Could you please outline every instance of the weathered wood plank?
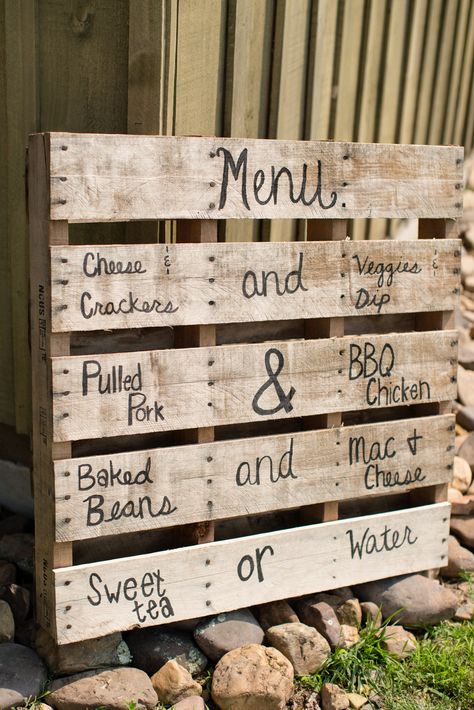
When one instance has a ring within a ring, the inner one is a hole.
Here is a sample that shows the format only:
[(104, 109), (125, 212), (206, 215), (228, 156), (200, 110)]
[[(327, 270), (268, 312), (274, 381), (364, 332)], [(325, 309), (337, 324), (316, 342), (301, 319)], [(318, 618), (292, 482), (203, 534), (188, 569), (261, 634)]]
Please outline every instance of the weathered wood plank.
[(177, 429), (183, 429), (305, 416), (364, 408), (451, 400), (456, 394), (456, 331), (354, 337), (195, 348), (190, 349), (120, 353), (83, 357), (53, 358), (54, 441), (62, 441)]
[(59, 643), (69, 643), (138, 626), (148, 626), (208, 615), (282, 598), (286, 598), (419, 570), (428, 566), (440, 567), (446, 559), (450, 504), (438, 504), (391, 513), (356, 518), (156, 553), (61, 569), (55, 573), (56, 617)]
[(68, 226), (66, 222), (52, 222), (47, 219), (48, 203), (48, 153), (47, 138), (37, 135), (31, 137), (29, 142), (28, 211), (30, 232), (31, 338), (32, 363), (33, 439), (33, 462), (35, 517), (36, 617), (39, 624), (50, 633), (55, 633), (54, 598), (52, 572), (53, 568), (72, 564), (72, 545), (68, 543), (59, 544), (55, 542), (54, 519), (54, 499), (55, 501), (53, 458), (71, 457), (71, 445), (67, 443), (57, 444), (53, 442), (52, 408), (51, 393), (52, 385), (50, 356), (69, 355), (69, 334), (52, 334), (50, 328), (51, 299), (49, 245), (68, 244)]
[(56, 461), (56, 537), (60, 542), (223, 519), (365, 496), (404, 492), (418, 488), (447, 482), (452, 477), (452, 455), (450, 447), (454, 441), (454, 416), (449, 415), (278, 435), (183, 446)]
[(439, 146), (420, 146), (256, 140), (251, 139), (69, 134), (51, 134), (51, 218), (75, 222), (173, 218), (219, 219), (236, 218), (260, 218), (443, 217), (459, 217), (462, 210), (456, 185), (462, 181), (462, 148)]
[[(72, 247), (52, 248), (52, 331), (72, 331), (308, 318), (448, 310), (454, 308), (460, 277), (460, 241), (452, 240), (441, 243), (427, 242), (315, 242), (284, 244), (209, 244)], [(317, 238), (319, 222), (313, 228)]]

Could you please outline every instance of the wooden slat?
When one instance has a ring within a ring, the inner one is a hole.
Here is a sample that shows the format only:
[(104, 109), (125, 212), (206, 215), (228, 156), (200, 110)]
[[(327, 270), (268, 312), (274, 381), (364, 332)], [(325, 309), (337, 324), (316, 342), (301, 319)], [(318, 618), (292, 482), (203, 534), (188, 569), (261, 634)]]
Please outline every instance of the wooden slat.
[(419, 93), (420, 71), (422, 63), (422, 59), (424, 38), (424, 33), (427, 21), (428, 5), (428, 0), (415, 0), (413, 13), (413, 17), (410, 24), (410, 35), (406, 73), (404, 79), (405, 85), (404, 98), (402, 106), (400, 131), (399, 139), (401, 143), (409, 143), (413, 142), (415, 126), (416, 114)]
[[(365, 408), (450, 400), (456, 393), (455, 378), (456, 366), (453, 356), (457, 342), (456, 332), (420, 333), (267, 343), (206, 348), (99, 355), (86, 357), (53, 358), (54, 441), (201, 427), (304, 416)], [(377, 362), (382, 361), (382, 377), (368, 357), (372, 351)], [(367, 367), (362, 371), (363, 354), (358, 358), (358, 352), (367, 353)], [(107, 380), (114, 393), (99, 393), (107, 388)]]
[(448, 95), (448, 101), (442, 141), (445, 145), (453, 142), (453, 138), (454, 124), (457, 111), (457, 103), (461, 84), (465, 79), (465, 75), (466, 69), (463, 65), (465, 47), (469, 18), (472, 23), (474, 8), (472, 0), (461, 0), (454, 42), (454, 52), (453, 65)]
[(193, 0), (179, 0), (177, 11), (176, 62), (174, 96), (174, 124), (173, 133), (178, 135), (189, 134), (194, 135), (198, 134), (211, 135), (221, 133), (223, 109), (222, 102), (224, 83), (224, 66), (225, 32), (224, 17), (225, 5), (219, 0), (200, 0), (199, 4)]
[(29, 293), (28, 270), (28, 230), (26, 210), (25, 168), (28, 134), (37, 129), (35, 32), (36, 28), (36, 4), (30, 0), (19, 3), (12, 0), (6, 0), (4, 4), (5, 12), (5, 35), (6, 123), (4, 129), (8, 137), (6, 154), (4, 159), (7, 167), (7, 199), (4, 206), (7, 214), (7, 230), (2, 237), (8, 240), (8, 252), (11, 289), (11, 332), (3, 347), (7, 350), (7, 344), (11, 337), (12, 356), (15, 364), (13, 375), (15, 418), (16, 430), (20, 433), (31, 434), (31, 362), (29, 350), (29, 322), (28, 315)]
[[(324, 242), (261, 244), (142, 245), (53, 248), (51, 252), (52, 264), (52, 331), (72, 331), (290, 319), (446, 310), (453, 308), (457, 300), (454, 289), (460, 286), (460, 241), (452, 240), (436, 246), (427, 242), (328, 243)], [(314, 237), (324, 238), (322, 223), (314, 222)]]
[(358, 90), (359, 66), (362, 38), (362, 31), (364, 15), (364, 0), (352, 0), (344, 4), (343, 27), (339, 68), (339, 74), (337, 82), (337, 94), (338, 98), (335, 121), (334, 138), (338, 140), (354, 140), (356, 109)]
[(47, 171), (49, 150), (46, 137), (37, 135), (30, 138), (29, 149), (29, 170), (28, 177), (30, 242), (31, 323), (33, 419), (33, 456), (35, 523), (36, 611), (36, 618), (39, 624), (51, 634), (55, 634), (54, 595), (52, 572), (53, 568), (72, 564), (72, 545), (68, 543), (55, 544), (54, 517), (54, 504), (55, 496), (53, 462), (54, 457), (63, 458), (71, 455), (71, 444), (54, 444), (52, 435), (51, 366), (50, 356), (69, 355), (69, 334), (50, 334), (50, 272), (49, 245), (68, 243), (68, 226), (66, 222), (51, 222), (47, 220), (48, 197)]
[[(392, 145), (243, 140), (232, 139), (70, 134), (51, 135), (51, 217), (74, 222), (169, 218), (223, 219), (228, 218), (291, 218), (408, 217), (458, 217), (461, 213), (455, 185), (462, 181), (462, 150), (454, 147), (396, 146)], [(285, 172), (280, 177), (276, 194), (276, 177), (272, 187), (272, 165), (276, 173), (285, 167), (292, 172), (294, 186), (293, 203), (290, 198), (289, 179)], [(306, 200), (314, 202), (307, 207), (299, 200), (305, 163), (307, 168)], [(240, 165), (238, 179), (233, 178), (231, 159)], [(265, 206), (257, 203), (266, 200), (272, 191), (274, 196)], [(255, 185), (263, 187), (255, 192)]]
[(333, 522), (139, 556), (58, 570), (55, 574), (58, 643), (68, 643), (134, 627), (169, 623), (177, 620), (204, 616), (282, 598), (287, 598), (404, 573), (414, 572), (427, 565), (441, 566), (446, 558), (449, 526), (449, 503)]
[(448, 102), (448, 90), (453, 81), (452, 66), (452, 58), (455, 35), (455, 25), (457, 17), (458, 5), (458, 0), (450, 0), (443, 19), (442, 32), (440, 38), (437, 62), (437, 68), (433, 94), (433, 109), (430, 116), (428, 138), (428, 142), (432, 144), (443, 143), (443, 130), (446, 114)]
[(333, 57), (335, 49), (337, 32), (336, 32), (338, 4), (331, 0), (319, 0), (318, 4), (313, 2), (313, 22), (314, 32), (311, 32), (310, 41), (316, 43), (310, 46), (309, 89), (309, 97), (307, 101), (307, 125), (305, 137), (312, 140), (326, 140), (330, 138), (330, 130), (331, 108), (333, 96)]
[(425, 486), (445, 483), (451, 478), (452, 446), (454, 439), (454, 416), (440, 416), (347, 427), (338, 427), (287, 434), (112, 454), (105, 456), (68, 459), (55, 462), (56, 492), (56, 537), (60, 542), (229, 518), (365, 496), (395, 494)]
[[(311, 4), (310, 0), (282, 0), (276, 4), (274, 30), (269, 120), (268, 125), (268, 137), (274, 139), (299, 139), (303, 138), (305, 111), (305, 94), (309, 41), (309, 29)], [(263, 225), (263, 238), (272, 241), (291, 241), (297, 239), (298, 225), (295, 221), (274, 220), (270, 223)]]
[(443, 0), (430, 0), (429, 7), (429, 16), (427, 22), (425, 36), (425, 44), (423, 54), (423, 61), (421, 70), (422, 74), (422, 80), (420, 83), (419, 95), (417, 107), (414, 140), (417, 143), (426, 143), (428, 139), (429, 123), (431, 115), (431, 106), (437, 54), (439, 49), (438, 45), (443, 5)]
[[(11, 308), (5, 306), (11, 300), (11, 292), (8, 235), (8, 179), (9, 165), (5, 159), (0, 166), (0, 204), (4, 205), (4, 209), (0, 210), (0, 233), (4, 235), (0, 242), (0, 299), (4, 305), (0, 313), (0, 341), (2, 345), (0, 349), (0, 367), (3, 375), (0, 381), (0, 421), (11, 426), (15, 424), (14, 367), (13, 356)], [(6, 63), (6, 44), (4, 2), (0, 10), (0, 124), (7, 126), (7, 87), (5, 67)], [(0, 137), (0, 153), (6, 157), (8, 149), (8, 137), (7, 132), (3, 130)]]
[(464, 75), (457, 102), (452, 142), (457, 143), (461, 143), (464, 136), (464, 127), (466, 118), (472, 110), (468, 102), (469, 95), (472, 84), (472, 70), (474, 58), (474, 18), (473, 16), (474, 10), (471, 10), (470, 21), (468, 25), (468, 32), (466, 40), (465, 52), (463, 59)]
[[(273, 3), (269, 0), (230, 0), (228, 4), (226, 58), (226, 88), (224, 112), (224, 135), (228, 136), (262, 138), (266, 136), (268, 113), (272, 49)], [(225, 238), (227, 242), (257, 240), (260, 233), (260, 223), (249, 221), (228, 221), (225, 226)]]

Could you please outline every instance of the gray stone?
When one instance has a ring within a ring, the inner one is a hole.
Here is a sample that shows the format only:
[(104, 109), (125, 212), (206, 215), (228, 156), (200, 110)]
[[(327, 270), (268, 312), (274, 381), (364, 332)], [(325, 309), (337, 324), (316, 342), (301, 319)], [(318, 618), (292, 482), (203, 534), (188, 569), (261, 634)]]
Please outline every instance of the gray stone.
[(124, 634), (124, 638), (131, 652), (134, 665), (152, 675), (168, 661), (174, 659), (194, 676), (204, 671), (208, 663), (207, 658), (196, 645), (190, 633), (176, 630), (168, 630), (162, 627), (152, 627), (148, 628), (137, 629)]
[(383, 636), (381, 643), (382, 647), (388, 652), (400, 659), (404, 659), (416, 649), (416, 639), (413, 634), (405, 630), (402, 626), (394, 625), (387, 625), (384, 629)]
[(0, 597), (8, 603), (12, 611), (15, 622), (15, 624), (20, 624), (27, 618), (30, 607), (30, 593), (28, 589), (16, 584), (9, 584), (4, 589)]
[(8, 603), (4, 600), (0, 600), (0, 643), (13, 641), (15, 634), (15, 624), (12, 611)]
[(35, 652), (31, 649), (16, 643), (2, 643), (0, 646), (0, 686), (2, 694), (8, 691), (17, 693), (25, 700), (39, 695), (42, 691), (47, 679), (47, 673), (46, 668), (41, 660)]
[(16, 564), (19, 569), (28, 574), (33, 575), (34, 565), (33, 559), (34, 555), (34, 535), (27, 533), (13, 533), (15, 534), (4, 535), (0, 540), (0, 558)]
[(357, 693), (347, 693), (347, 697), (349, 701), (349, 706), (355, 710), (361, 710), (363, 706), (367, 703), (367, 698)]
[(191, 696), (201, 695), (202, 691), (201, 685), (195, 681), (189, 672), (174, 660), (169, 661), (150, 678), (159, 700), (163, 703), (168, 704), (174, 704), (179, 701)]
[[(472, 481), (472, 475), (471, 468), (468, 462), (461, 456), (454, 456), (453, 477), (450, 486), (455, 488), (465, 495)], [(461, 451), (463, 447), (461, 447)]]
[[(474, 430), (466, 438), (459, 449), (458, 455), (469, 463), (471, 470), (474, 470)], [(474, 378), (474, 373), (471, 373), (473, 376)]]
[(474, 406), (474, 372), (471, 371), (464, 368), (460, 365), (458, 365), (457, 376), (458, 394), (458, 398), (461, 403), (466, 406)]
[(352, 598), (345, 601), (336, 608), (336, 614), (339, 620), (340, 624), (344, 624), (357, 627), (360, 627), (362, 620), (362, 610), (359, 602), (356, 598)]
[(252, 610), (264, 632), (271, 627), (286, 623), (291, 623), (298, 622), (299, 618), (291, 606), (285, 601), (276, 601), (254, 607)]
[(474, 406), (470, 406), (466, 407), (461, 407), (456, 413), (456, 420), (462, 427), (468, 431), (474, 430)]
[(330, 645), (322, 635), (314, 628), (298, 622), (293, 622), (272, 627), (266, 631), (266, 635), (270, 645), (280, 651), (291, 663), (297, 675), (308, 675), (314, 673), (320, 668), (331, 653)]
[(112, 669), (89, 671), (55, 680), (51, 686), (51, 692), (48, 696), (48, 702), (57, 710), (89, 710), (103, 706), (109, 710), (124, 710), (133, 700), (136, 710), (154, 710), (158, 700), (156, 693), (147, 674), (137, 668), (117, 668)]
[(474, 515), (474, 495), (470, 494), (468, 495), (463, 495), (451, 501), (451, 514), (456, 516), (461, 515)]
[(357, 593), (360, 600), (373, 602), (381, 608), (384, 618), (396, 614), (398, 619), (406, 625), (412, 626), (434, 624), (453, 617), (457, 606), (457, 599), (454, 593), (440, 584), (437, 580), (430, 579), (420, 574), (413, 574), (389, 578), (363, 584), (357, 587)]
[(197, 644), (207, 657), (216, 662), (226, 653), (238, 647), (253, 644), (261, 644), (264, 639), (264, 633), (254, 616), (247, 608), (235, 611), (222, 613), (214, 617), (204, 619), (196, 628), (194, 632), (194, 638)]
[(32, 493), (31, 488), (31, 470), (27, 466), (2, 459), (0, 462), (0, 499), (4, 507), (13, 512), (32, 519), (34, 510)]
[(344, 690), (335, 684), (331, 683), (325, 683), (321, 689), (321, 696), (322, 710), (347, 710), (350, 706), (348, 697)]
[(359, 631), (356, 627), (348, 624), (341, 624), (341, 640), (339, 644), (342, 647), (348, 649), (355, 645), (360, 639)]
[(12, 583), (16, 582), (16, 568), (14, 564), (5, 560), (0, 560), (0, 589)]
[(199, 696), (192, 696), (180, 701), (174, 705), (172, 710), (205, 710), (206, 707), (203, 699)]
[(456, 621), (471, 621), (474, 617), (474, 601), (467, 601), (461, 605), (456, 611), (455, 617), (454, 617)]
[(469, 516), (451, 516), (450, 523), (450, 530), (460, 541), (464, 545), (471, 549), (474, 549), (474, 515)]
[[(20, 693), (14, 690), (4, 689), (6, 688), (0, 688), (0, 710), (11, 710), (11, 708), (22, 704), (25, 700), (24, 696)], [(0, 674), (1, 676), (1, 669)]]
[(369, 619), (371, 620), (372, 624), (376, 628), (380, 628), (382, 621), (382, 616), (380, 608), (374, 603), (369, 601), (370, 602), (361, 602), (361, 608), (362, 614), (366, 624)]
[(445, 577), (452, 578), (457, 578), (462, 570), (474, 572), (474, 554), (462, 546), (454, 536), (450, 535), (448, 542), (448, 565), (440, 570), (441, 574)]
[(297, 606), (298, 614), (302, 622), (315, 628), (328, 642), (332, 648), (337, 647), (340, 643), (342, 636), (340, 624), (333, 607), (326, 602), (322, 601), (318, 602), (312, 600), (315, 598), (311, 597), (299, 601)]
[(218, 663), (213, 674), (212, 685), (212, 698), (221, 710), (284, 710), (293, 690), (293, 669), (290, 662), (277, 649), (264, 647), (260, 645), (253, 644), (234, 649), (223, 656)]
[(59, 646), (54, 643), (49, 634), (40, 629), (36, 636), (35, 647), (39, 655), (43, 658), (54, 675), (68, 675), (102, 667), (115, 667), (131, 663), (132, 658), (129, 650), (120, 633), (113, 634), (90, 640)]

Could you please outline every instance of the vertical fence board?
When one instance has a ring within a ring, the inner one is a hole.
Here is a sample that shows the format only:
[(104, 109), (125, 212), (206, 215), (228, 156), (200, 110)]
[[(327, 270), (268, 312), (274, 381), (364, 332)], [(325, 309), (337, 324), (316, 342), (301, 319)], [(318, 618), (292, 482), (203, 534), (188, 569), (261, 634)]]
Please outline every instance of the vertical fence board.
[(7, 165), (7, 225), (11, 296), (12, 355), (14, 363), (15, 416), (17, 432), (28, 433), (30, 429), (31, 391), (31, 362), (29, 353), (28, 284), (28, 232), (26, 208), (25, 179), (26, 153), (28, 134), (36, 129), (36, 69), (35, 46), (35, 3), (31, 0), (19, 3), (14, 0), (5, 0), (6, 58), (5, 66), (6, 78), (7, 111), (6, 115), (8, 140), (6, 157)]
[[(384, 45), (384, 35), (383, 31), (387, 9), (387, 3), (383, 0), (373, 0), (370, 4), (370, 10), (368, 27), (366, 56), (363, 73), (363, 79), (361, 88), (360, 109), (359, 119), (357, 125), (357, 140), (364, 142), (373, 142), (376, 138), (376, 123), (377, 109), (380, 98), (380, 75)], [(355, 240), (364, 238), (371, 226), (364, 220), (354, 220), (352, 235)]]
[[(226, 79), (224, 124), (224, 136), (261, 138), (266, 136), (268, 112), (269, 90), (269, 82), (271, 66), (273, 7), (269, 0), (229, 0), (227, 26)], [(226, 241), (250, 241), (259, 239), (259, 223), (252, 221), (230, 221), (226, 223), (225, 231)]]
[(442, 26), (442, 33), (440, 37), (439, 53), (434, 83), (433, 108), (430, 114), (428, 137), (428, 142), (434, 144), (442, 142), (444, 124), (448, 99), (448, 90), (453, 80), (452, 69), (454, 39), (458, 9), (458, 4), (457, 0), (451, 0), (447, 5)]
[(336, 47), (336, 42), (338, 3), (333, 0), (321, 0), (313, 5), (312, 30), (310, 40), (311, 44), (308, 85), (306, 138), (312, 140), (325, 140), (329, 138), (333, 85), (334, 54)]
[[(268, 138), (298, 139), (303, 138), (305, 109), (304, 105), (309, 41), (310, 11), (310, 0), (281, 0), (276, 7), (275, 29)], [(264, 236), (272, 241), (292, 240), (296, 238), (298, 226), (297, 222), (290, 220), (278, 220), (264, 226)]]
[[(3, 306), (0, 313), (0, 367), (3, 376), (0, 380), (0, 422), (10, 425), (15, 426), (15, 394), (13, 384), (14, 373), (12, 345), (11, 291), (8, 244), (8, 216), (7, 212), (8, 198), (8, 165), (6, 157), (8, 150), (8, 130), (2, 130), (0, 137), (0, 154), (2, 158), (0, 166), (0, 202), (5, 208), (0, 210), (0, 235), (4, 235), (0, 242), (0, 296)], [(7, 127), (6, 61), (5, 0), (1, 0), (0, 5), (0, 125)]]
[(413, 16), (409, 30), (410, 34), (406, 75), (404, 99), (402, 107), (401, 121), (399, 139), (401, 143), (411, 143), (413, 140), (419, 87), (420, 71), (422, 60), (424, 33), (427, 21), (428, 7), (428, 0), (415, 0)]
[(422, 81), (420, 84), (420, 88), (415, 127), (414, 142), (418, 144), (427, 142), (429, 124), (433, 83), (435, 75), (436, 59), (438, 52), (439, 31), (441, 22), (443, 5), (442, 0), (431, 0), (429, 4), (429, 15), (426, 30), (426, 40), (424, 50), (422, 68)]
[(198, 2), (191, 0), (179, 0), (177, 24), (175, 111), (173, 133), (177, 135), (219, 135), (222, 130), (222, 103), (224, 71), (225, 24), (226, 13), (225, 2), (220, 0), (202, 0)]
[(472, 83), (472, 74), (474, 63), (474, 25), (473, 10), (470, 17), (469, 30), (466, 45), (466, 49), (464, 63), (465, 70), (457, 107), (457, 112), (453, 137), (453, 141), (459, 143), (463, 140), (464, 134), (464, 129), (466, 118), (473, 111), (472, 102), (470, 105), (468, 99)]
[(472, 0), (461, 0), (459, 15), (456, 29), (456, 33), (454, 41), (454, 57), (449, 89), (447, 111), (443, 134), (442, 142), (448, 144), (452, 141), (455, 118), (457, 110), (457, 101), (461, 83), (463, 79), (463, 59), (465, 50), (468, 24), (468, 18), (472, 19), (472, 11), (473, 5)]
[(334, 135), (335, 140), (353, 140), (358, 86), (359, 68), (365, 0), (345, 0), (344, 9), (342, 40), (339, 73), (337, 81), (337, 104)]

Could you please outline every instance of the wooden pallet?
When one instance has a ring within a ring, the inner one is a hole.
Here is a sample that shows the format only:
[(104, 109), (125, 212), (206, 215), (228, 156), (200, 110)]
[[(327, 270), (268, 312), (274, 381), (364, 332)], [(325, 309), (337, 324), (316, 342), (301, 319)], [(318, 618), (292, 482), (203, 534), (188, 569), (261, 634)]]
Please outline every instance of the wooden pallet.
[[(56, 133), (30, 137), (29, 174), (37, 583), (37, 620), (60, 645), (139, 626), (161, 624), (398, 574), (439, 567), (446, 558), (449, 517), (446, 488), (452, 473), (454, 426), (450, 403), (456, 394), (457, 338), (452, 316), (459, 292), (460, 248), (454, 220), (461, 214), (462, 148), (447, 147)], [(218, 219), (300, 218), (307, 220), (307, 241), (294, 243), (218, 244)], [(176, 244), (102, 245), (100, 222), (176, 218)], [(347, 218), (419, 218), (419, 242), (351, 242), (346, 239)], [(89, 245), (70, 245), (70, 223), (96, 222)]]

